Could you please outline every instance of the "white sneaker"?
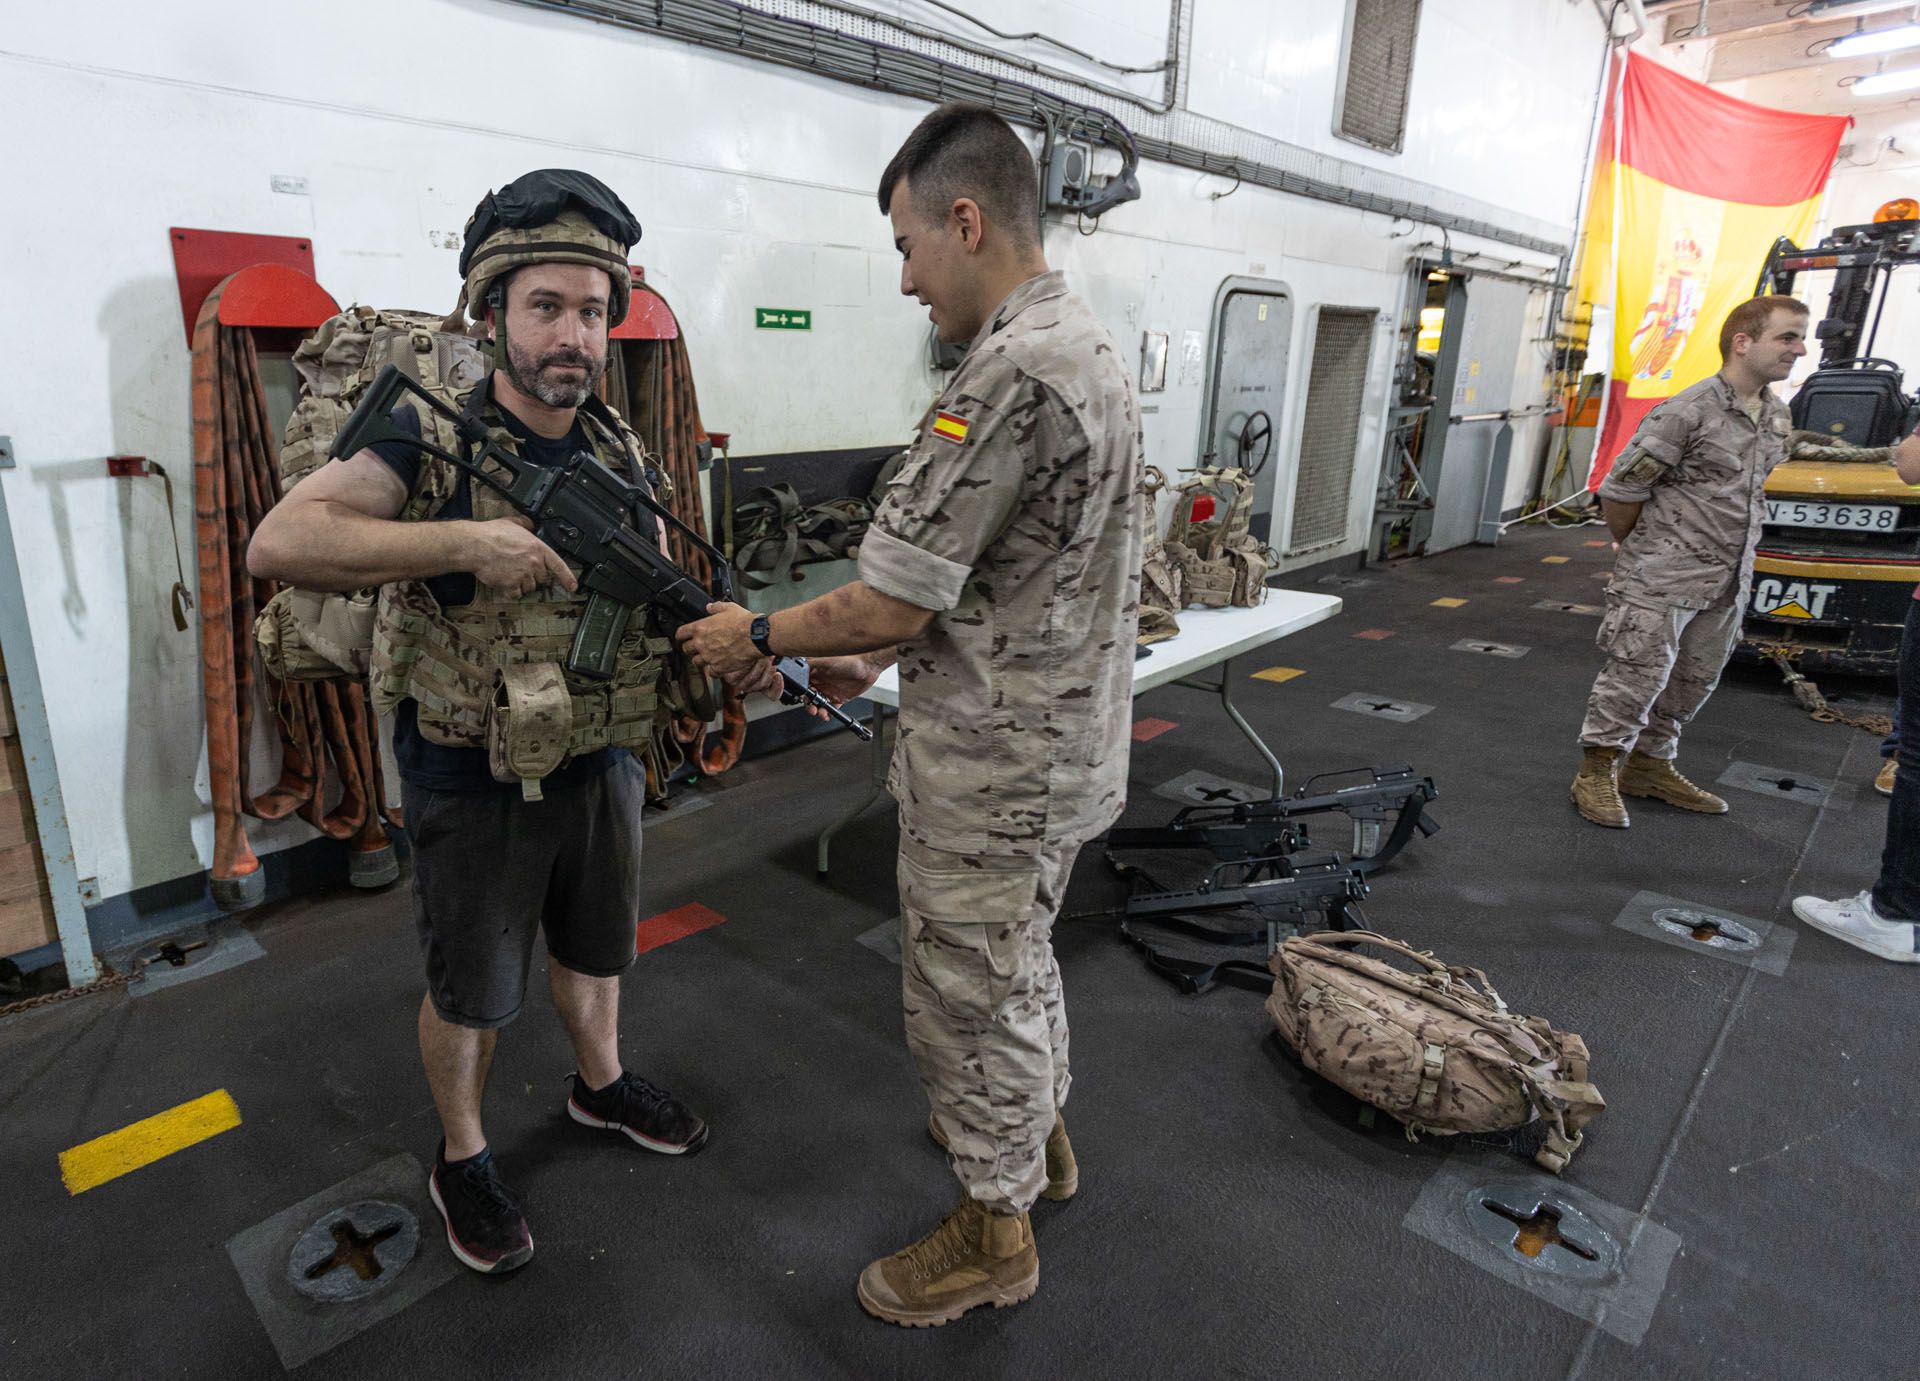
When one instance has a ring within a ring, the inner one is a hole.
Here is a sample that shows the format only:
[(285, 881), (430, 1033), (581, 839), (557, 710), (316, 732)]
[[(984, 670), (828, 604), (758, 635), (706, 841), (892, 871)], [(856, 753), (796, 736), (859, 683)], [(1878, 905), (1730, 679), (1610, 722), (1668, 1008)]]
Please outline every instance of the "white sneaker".
[(1864, 891), (1856, 896), (1833, 901), (1807, 896), (1795, 898), (1792, 911), (1803, 921), (1867, 952), (1894, 962), (1920, 963), (1920, 927), (1913, 923), (1884, 920), (1874, 910), (1870, 891)]

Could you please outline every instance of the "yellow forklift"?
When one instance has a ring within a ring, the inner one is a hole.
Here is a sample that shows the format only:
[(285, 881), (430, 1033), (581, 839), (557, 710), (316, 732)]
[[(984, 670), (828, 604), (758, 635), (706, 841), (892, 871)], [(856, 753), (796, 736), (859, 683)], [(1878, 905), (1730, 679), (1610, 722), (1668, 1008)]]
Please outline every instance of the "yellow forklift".
[(1901, 366), (1871, 353), (1894, 271), (1920, 262), (1920, 203), (1902, 198), (1881, 207), (1872, 224), (1840, 227), (1809, 249), (1777, 240), (1759, 277), (1757, 293), (1790, 293), (1798, 273), (1835, 271), (1826, 315), (1815, 331), (1821, 347), (1820, 368), (1807, 378), (1790, 404), (1795, 433), (1789, 460), (1774, 471), (1766, 483), (1766, 514), (1742, 641), (1746, 650), (1812, 670), (1893, 675), (1908, 601), (1920, 576), (1920, 490), (1901, 483), (1890, 461), (1891, 448), (1920, 424), (1920, 395), (1906, 395)]

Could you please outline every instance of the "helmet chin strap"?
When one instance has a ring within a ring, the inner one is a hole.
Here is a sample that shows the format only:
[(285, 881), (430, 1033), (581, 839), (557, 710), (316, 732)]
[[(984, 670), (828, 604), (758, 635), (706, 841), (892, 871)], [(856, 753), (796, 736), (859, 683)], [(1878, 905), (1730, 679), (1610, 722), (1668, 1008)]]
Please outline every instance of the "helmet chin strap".
[(494, 367), (499, 370), (508, 372), (507, 322), (503, 287), (498, 281), (489, 285), (485, 300), (493, 315), (494, 333), (491, 347)]

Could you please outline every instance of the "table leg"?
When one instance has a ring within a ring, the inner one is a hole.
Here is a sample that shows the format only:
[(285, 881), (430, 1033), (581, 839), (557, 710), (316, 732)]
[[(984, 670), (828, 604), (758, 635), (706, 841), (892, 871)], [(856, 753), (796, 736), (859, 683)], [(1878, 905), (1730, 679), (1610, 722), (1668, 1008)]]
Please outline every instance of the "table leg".
[(1235, 706), (1232, 696), (1232, 687), (1234, 682), (1233, 659), (1229, 658), (1221, 667), (1222, 676), (1219, 688), (1220, 700), (1227, 715), (1264, 759), (1272, 771), (1273, 785), (1273, 797), (1278, 798), (1284, 794), (1284, 769), (1277, 758)]
[(830, 825), (817, 838), (816, 872), (823, 876), (829, 872), (829, 844), (836, 834), (863, 814), (884, 791), (889, 761), (885, 728), (888, 712), (885, 706), (876, 705), (870, 726), (873, 732), (868, 793), (848, 812)]

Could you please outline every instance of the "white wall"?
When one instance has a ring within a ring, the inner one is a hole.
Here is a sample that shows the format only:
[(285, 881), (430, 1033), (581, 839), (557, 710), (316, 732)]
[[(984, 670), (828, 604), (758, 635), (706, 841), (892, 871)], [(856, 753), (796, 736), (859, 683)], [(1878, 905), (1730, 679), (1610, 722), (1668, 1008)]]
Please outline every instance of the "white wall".
[[(108, 479), (106, 454), (141, 453), (168, 465), (192, 571), (190, 366), (166, 231), (173, 225), (313, 237), (318, 278), (339, 300), (442, 309), (452, 304), (460, 226), (482, 192), (536, 166), (578, 165), (617, 187), (646, 227), (635, 255), (683, 318), (708, 426), (733, 433), (736, 453), (900, 442), (940, 382), (924, 368), (925, 315), (897, 297), (897, 265), (872, 182), (925, 106), (575, 19), (488, 0), (342, 0), (317, 8), (185, 0), (164, 7), (118, 1), (10, 12), (0, 51), (0, 91), (16, 133), (0, 154), (0, 175), (33, 212), (0, 218), (0, 369), (19, 466), (4, 481), (44, 679), (79, 871), (108, 896), (204, 869), (210, 852), (196, 635), (173, 632), (165, 603), (174, 563), (158, 485)], [(1293, 379), (1278, 455), (1291, 455), (1316, 303), (1376, 308), (1380, 319), (1347, 552), (1363, 544), (1407, 245), (1406, 224), (1244, 186), (1147, 163), (1140, 202), (1118, 209), (1093, 236), (1054, 226), (1047, 249), (1137, 362), (1142, 330), (1167, 330), (1174, 346), (1167, 392), (1145, 398), (1148, 457), (1171, 471), (1193, 463), (1201, 422), (1201, 384), (1180, 381), (1181, 334), (1208, 330), (1216, 286), (1233, 273), (1281, 281), (1296, 297)], [(1416, 81), (1415, 129), (1405, 164), (1330, 138), (1330, 88), (1292, 89), (1285, 110), (1242, 109), (1267, 132), (1408, 170), (1516, 211), (1570, 223), (1601, 27), (1590, 6), (1561, 0), (1429, 0)], [(1087, 20), (1101, 10), (1054, 1), (980, 8), (1003, 27), (1050, 29), (1094, 51), (1153, 60), (1165, 1), (1128, 0), (1111, 30)], [(1197, 0), (1196, 23), (1220, 63), (1286, 16), (1324, 47), (1329, 5)], [(756, 305), (812, 307), (812, 333), (754, 332)], [(309, 837), (304, 824), (252, 825), (256, 846), (268, 850)], [(1455, 246), (1543, 264), (1543, 258), (1455, 236)], [(306, 178), (306, 195), (272, 192), (273, 174)]]
[(1603, 29), (1591, 5), (1558, 0), (1505, 3), (1427, 0), (1421, 11), (1403, 152), (1391, 155), (1334, 135), (1335, 93), (1348, 5), (1341, 0), (1278, 0), (1277, 4), (1197, 2), (1194, 12), (1190, 106), (1196, 111), (1363, 165), (1384, 169), (1564, 226), (1571, 223), (1594, 94), (1601, 76)]

